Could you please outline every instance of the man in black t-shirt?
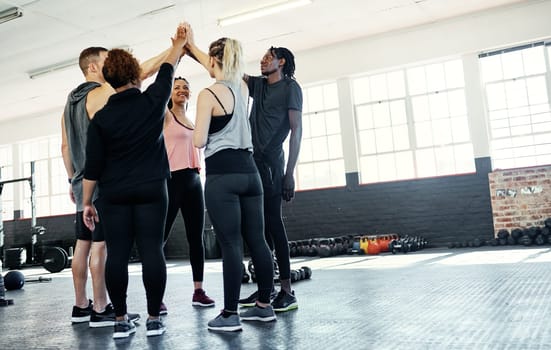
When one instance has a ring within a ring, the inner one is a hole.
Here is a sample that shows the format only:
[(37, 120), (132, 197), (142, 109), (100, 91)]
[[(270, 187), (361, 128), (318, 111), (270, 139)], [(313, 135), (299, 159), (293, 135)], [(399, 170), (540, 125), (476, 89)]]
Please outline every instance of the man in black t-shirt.
[[(282, 47), (271, 47), (260, 61), (262, 77), (243, 76), (249, 87), (249, 94), (253, 99), (250, 120), (255, 161), (262, 179), (264, 192), (264, 207), (265, 233), (268, 244), (275, 253), (279, 267), (281, 290), (272, 302), (274, 311), (281, 312), (296, 309), (298, 305), (297, 300), (291, 288), (290, 271), (290, 259), (288, 241), (282, 218), (282, 198), (289, 202), (294, 196), (295, 183), (293, 175), (298, 158), (302, 134), (302, 92), (301, 88), (294, 78), (295, 63), (293, 54), (287, 49)], [(286, 166), (283, 148), (283, 143), (290, 133), (288, 160)], [(242, 306), (253, 305), (256, 298), (254, 294), (247, 298), (239, 301)]]

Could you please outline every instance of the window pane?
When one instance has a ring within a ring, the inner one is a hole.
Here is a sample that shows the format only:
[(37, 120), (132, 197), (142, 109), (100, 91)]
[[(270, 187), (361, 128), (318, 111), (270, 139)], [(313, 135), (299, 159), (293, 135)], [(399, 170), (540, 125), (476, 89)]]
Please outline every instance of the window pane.
[(313, 160), (312, 150), (311, 139), (303, 139), (301, 143), (299, 155), (299, 161), (302, 162), (309, 162)]
[(544, 54), (544, 46), (539, 46), (535, 47), (522, 50), (522, 54), (524, 67), (524, 71), (526, 75), (531, 75), (536, 74), (545, 73), (546, 69), (545, 59)]
[(377, 153), (377, 149), (376, 145), (375, 134), (374, 130), (365, 130), (367, 131), (362, 131), (359, 133), (360, 137), (360, 151), (362, 155), (369, 154), (373, 154)]
[(522, 57), (522, 52), (520, 51), (507, 52), (509, 53), (502, 54), (502, 59), (504, 75), (504, 79), (509, 79), (519, 77), (524, 75), (524, 71)]
[(390, 73), (387, 75), (389, 92), (388, 97), (391, 99), (405, 97), (405, 84), (403, 72), (402, 70)]
[(380, 75), (375, 75), (370, 78), (370, 82), (371, 100), (376, 101), (386, 100), (388, 97), (387, 89), (386, 74), (378, 74)]
[(470, 135), (467, 118), (464, 117), (451, 118), (451, 127), (453, 142), (455, 143), (468, 142), (470, 139)]
[(447, 93), (437, 93), (429, 95), (429, 100), (431, 119), (433, 120), (437, 119), (446, 118), (449, 116), (447, 100)]
[(455, 173), (470, 173), (476, 171), (475, 165), (473, 148), (471, 144), (466, 144), (462, 145), (457, 145), (454, 147), (455, 165), (456, 166)]
[(438, 91), (445, 90), (446, 86), (445, 79), (445, 73), (444, 69), (443, 64), (434, 64), (426, 66), (427, 82), (427, 88), (429, 92), (433, 92)]
[(338, 96), (337, 87), (336, 83), (333, 83), (329, 84), (323, 85), (323, 93), (324, 99), (323, 101), (324, 105), (324, 109), (331, 109), (338, 108), (339, 105), (338, 100)]
[(503, 79), (503, 74), (501, 60), (501, 55), (494, 55), (492, 56), (484, 57), (480, 59), (482, 75), (483, 77), (483, 82), (497, 81)]
[(308, 107), (307, 112), (314, 112), (319, 111), (324, 109), (323, 106), (323, 88), (320, 86), (315, 86), (317, 87), (312, 87), (307, 89), (308, 99)]
[(340, 126), (340, 122), (339, 115), (338, 111), (329, 111), (325, 113), (326, 126), (327, 134), (340, 134), (341, 131)]
[[(342, 143), (340, 134), (338, 135), (332, 135), (327, 137), (328, 145), (328, 157), (329, 159), (342, 158), (343, 156)], [(343, 175), (344, 173), (344, 167), (343, 169)]]
[(408, 87), (410, 95), (415, 95), (427, 92), (426, 82), (425, 71), (423, 67), (415, 67), (417, 68), (407, 69)]
[(463, 90), (456, 90), (448, 93), (448, 98), (449, 114), (451, 116), (461, 116), (467, 114), (466, 105), (465, 95)]
[(385, 103), (377, 103), (373, 105), (374, 125), (377, 128), (390, 126), (391, 124), (389, 105), (387, 102), (383, 102)]
[(394, 150), (405, 150), (410, 148), (408, 129), (407, 125), (401, 125), (403, 126), (398, 126), (393, 128), (393, 130)]
[(382, 128), (378, 129), (375, 129), (375, 135), (377, 147), (377, 152), (381, 153), (382, 152), (388, 152), (393, 151), (393, 147), (392, 130), (391, 128)]
[(304, 138), (302, 139), (311, 137), (311, 129), (310, 125), (311, 123), (310, 119), (310, 115), (306, 114), (303, 114), (302, 117), (302, 137)]
[(413, 155), (411, 151), (401, 152), (395, 154), (396, 162), (396, 179), (409, 179), (415, 177), (414, 168), (415, 170), (413, 159)]
[(297, 187), (304, 189), (314, 188), (315, 186), (314, 180), (315, 178), (314, 174), (313, 163), (306, 163), (302, 164), (298, 164), (297, 167), (298, 182)]
[(497, 83), (486, 86), (486, 93), (487, 97), (488, 107), (490, 111), (495, 110), (507, 108), (507, 101), (505, 91), (505, 84), (501, 83)]
[(311, 137), (315, 137), (319, 136), (326, 135), (325, 120), (325, 113), (321, 112), (319, 113), (312, 114), (311, 113), (310, 118)]
[(369, 156), (367, 157), (363, 157), (360, 159), (361, 171), (361, 175), (360, 173), (362, 183), (373, 183), (379, 181), (378, 173), (377, 156)]
[(548, 102), (548, 98), (546, 82), (544, 76), (540, 76), (536, 77), (530, 78), (526, 80), (527, 92), (530, 104), (534, 105)]
[(319, 137), (315, 138), (312, 138), (313, 159), (314, 161), (319, 160), (323, 160), (328, 159), (328, 154), (327, 141), (326, 137)]
[(436, 173), (436, 166), (434, 156), (433, 149), (427, 149), (423, 150), (419, 150), (416, 152), (417, 174), (420, 177), (434, 176)]
[(442, 175), (455, 174), (455, 162), (453, 150), (453, 147), (441, 147), (439, 148), (435, 148), (435, 155), (437, 166), (437, 174)]
[(378, 168), (379, 176), (380, 180), (384, 181), (388, 181), (395, 180), (397, 176), (395, 160), (393, 154), (387, 154), (378, 156)]
[(398, 100), (390, 103), (390, 114), (391, 112), (392, 125), (408, 124), (407, 123), (407, 116), (406, 111), (405, 100)]
[(444, 66), (445, 68), (446, 86), (448, 89), (453, 88), (457, 88), (464, 87), (464, 77), (463, 68), (461, 60), (450, 61), (445, 63)]
[(429, 101), (427, 96), (418, 96), (420, 97), (416, 97), (412, 98), (412, 105), (414, 118), (415, 122), (425, 121), (430, 120), (430, 116)]
[(441, 145), (448, 144), (452, 142), (451, 130), (450, 119), (442, 119), (433, 122), (433, 141), (435, 145)]
[(342, 159), (337, 159), (339, 160), (334, 160), (329, 162), (330, 174), (331, 180), (330, 184), (333, 186), (342, 186), (346, 185), (345, 169), (344, 164), (344, 160)]
[(358, 104), (362, 104), (371, 101), (370, 96), (370, 82), (368, 77), (353, 79), (353, 89), (354, 103), (358, 105)]
[(526, 87), (524, 80), (518, 80), (514, 81), (510, 81), (505, 83), (505, 88), (507, 99), (507, 104), (508, 108), (513, 108), (527, 105), (528, 101)]
[(433, 146), (431, 122), (424, 122), (422, 123), (417, 123), (415, 127), (416, 133), (416, 138), (417, 146), (422, 147)]
[(374, 127), (374, 124), (372, 114), (372, 107), (371, 105), (368, 105), (364, 106), (358, 106), (356, 109), (356, 115), (357, 125), (359, 130), (370, 129)]

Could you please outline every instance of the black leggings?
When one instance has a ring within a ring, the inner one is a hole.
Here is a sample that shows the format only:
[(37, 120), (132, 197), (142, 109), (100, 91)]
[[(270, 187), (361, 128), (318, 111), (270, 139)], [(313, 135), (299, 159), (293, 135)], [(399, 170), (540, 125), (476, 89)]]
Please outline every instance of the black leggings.
[(282, 217), (282, 191), (284, 171), (283, 169), (284, 159), (283, 152), (272, 159), (263, 159), (259, 157), (254, 158), (261, 177), (264, 194), (264, 210), (265, 232), (266, 240), (271, 250), (275, 252), (279, 269), (280, 279), (283, 280), (290, 279), (290, 255), (287, 236)]
[(290, 279), (290, 255), (287, 236), (282, 217), (282, 195), (275, 195), (270, 197), (264, 197), (264, 209), (265, 231), (266, 238), (271, 250), (275, 250), (275, 254), (277, 259), (277, 263), (279, 268), (279, 276), (281, 280)]
[(105, 272), (106, 286), (117, 316), (123, 316), (127, 313), (128, 261), (135, 240), (142, 263), (142, 278), (146, 293), (148, 314), (152, 316), (158, 316), (161, 302), (166, 287), (166, 266), (163, 251), (163, 229), (165, 225), (167, 205), (167, 197), (166, 180), (144, 183), (127, 190), (100, 194), (95, 204), (99, 212), (100, 222), (104, 230), (107, 249), (107, 256)]
[(181, 211), (184, 221), (186, 234), (189, 247), (189, 254), (193, 277), (193, 281), (198, 282), (202, 282), (204, 273), (204, 245), (203, 240), (204, 218), (204, 205), (203, 190), (198, 170), (189, 168), (171, 172), (171, 178), (167, 183), (169, 201), (164, 236), (164, 243), (168, 240), (170, 232), (179, 210)]
[(271, 255), (263, 234), (263, 208), (262, 201), (263, 195), (261, 181), (257, 173), (235, 173), (231, 174), (221, 174), (207, 175), (205, 189), (206, 206), (216, 234), (217, 240), (221, 248), (223, 259), (224, 309), (228, 311), (236, 311), (238, 303), (243, 273), (243, 238), (249, 248), (251, 256), (256, 272), (259, 296), (258, 301), (265, 303), (270, 303), (270, 295), (273, 285), (273, 267)]

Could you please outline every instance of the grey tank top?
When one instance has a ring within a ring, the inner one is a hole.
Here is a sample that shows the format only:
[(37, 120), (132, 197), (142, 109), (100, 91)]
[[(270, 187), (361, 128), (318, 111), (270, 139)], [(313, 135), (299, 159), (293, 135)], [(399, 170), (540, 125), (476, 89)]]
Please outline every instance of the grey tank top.
[(252, 144), (250, 124), (248, 118), (247, 102), (243, 97), (240, 91), (240, 82), (220, 81), (216, 82), (227, 87), (233, 92), (235, 101), (234, 104), (233, 115), (227, 124), (220, 130), (214, 133), (208, 135), (207, 143), (204, 154), (206, 159), (207, 158), (219, 151), (226, 149), (245, 149), (252, 152), (253, 148)]

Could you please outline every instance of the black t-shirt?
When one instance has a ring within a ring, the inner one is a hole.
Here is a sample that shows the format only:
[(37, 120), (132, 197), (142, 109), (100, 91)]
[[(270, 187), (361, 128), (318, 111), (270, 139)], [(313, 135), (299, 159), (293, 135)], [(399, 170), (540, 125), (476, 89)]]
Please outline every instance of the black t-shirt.
[(288, 112), (290, 109), (301, 111), (303, 102), (301, 88), (295, 80), (285, 77), (276, 83), (268, 84), (266, 77), (249, 77), (248, 81), (249, 95), (253, 98), (253, 102), (250, 117), (252, 135), (255, 157), (261, 155), (267, 158), (282, 152), (282, 145), (288, 135), (290, 128)]
[(105, 106), (93, 118), (88, 129), (88, 136), (86, 150), (85, 178), (98, 181), (100, 191), (114, 191), (131, 188), (136, 185), (152, 181), (165, 179), (169, 177), (170, 173), (163, 135), (163, 125), (165, 110), (172, 88), (173, 66), (167, 63), (163, 63), (155, 80), (143, 93), (136, 88), (126, 90), (111, 96)]

